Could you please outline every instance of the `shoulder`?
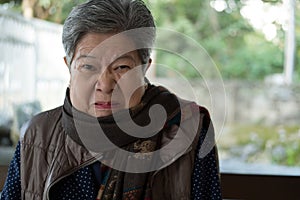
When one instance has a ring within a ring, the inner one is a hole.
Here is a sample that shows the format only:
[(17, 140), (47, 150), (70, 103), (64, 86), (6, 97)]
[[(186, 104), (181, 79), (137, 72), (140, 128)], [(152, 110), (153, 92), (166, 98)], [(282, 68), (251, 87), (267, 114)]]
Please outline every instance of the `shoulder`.
[(56, 128), (57, 124), (58, 125), (61, 118), (62, 112), (62, 106), (55, 108), (54, 109), (42, 112), (36, 115), (29, 121), (28, 121), (22, 129), (21, 132), (21, 140), (25, 139), (24, 138), (29, 136), (32, 137), (38, 132), (48, 132)]
[(32, 124), (42, 122), (46, 120), (51, 120), (55, 119), (55, 118), (60, 116), (62, 113), (62, 106), (46, 111), (42, 112), (36, 115), (30, 120), (30, 124)]
[(181, 110), (182, 120), (191, 118), (191, 117), (195, 118), (195, 117), (200, 119), (201, 120), (205, 120), (202, 122), (209, 123), (210, 123), (210, 114), (207, 108), (192, 101), (187, 100), (177, 97), (180, 104)]
[[(194, 138), (194, 140), (193, 144), (194, 148), (197, 146), (207, 146), (211, 147), (214, 142), (214, 135), (215, 137), (214, 130), (213, 123), (212, 123), (209, 111), (206, 107), (199, 105), (194, 102), (182, 99), (180, 99), (181, 109), (181, 128), (185, 129), (187, 133), (187, 134), (191, 134), (190, 138)], [(193, 134), (190, 133), (195, 133)]]

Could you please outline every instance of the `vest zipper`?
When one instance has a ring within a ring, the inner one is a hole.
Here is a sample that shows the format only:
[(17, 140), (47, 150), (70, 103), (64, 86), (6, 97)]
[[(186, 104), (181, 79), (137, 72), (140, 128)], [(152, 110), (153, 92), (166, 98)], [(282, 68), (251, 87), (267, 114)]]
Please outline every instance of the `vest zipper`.
[[(78, 166), (74, 168), (70, 171), (64, 175), (60, 177), (51, 183), (46, 190), (46, 191), (45, 195), (42, 196), (44, 196), (43, 198), (44, 200), (46, 195), (46, 200), (50, 200), (49, 196), (49, 192), (52, 186), (64, 178), (70, 175), (76, 171), (93, 163), (97, 161), (97, 160), (102, 158), (103, 157), (102, 153), (100, 156), (91, 158), (91, 159), (87, 161), (81, 165)], [(48, 178), (51, 177), (51, 173), (49, 177), (48, 175)]]

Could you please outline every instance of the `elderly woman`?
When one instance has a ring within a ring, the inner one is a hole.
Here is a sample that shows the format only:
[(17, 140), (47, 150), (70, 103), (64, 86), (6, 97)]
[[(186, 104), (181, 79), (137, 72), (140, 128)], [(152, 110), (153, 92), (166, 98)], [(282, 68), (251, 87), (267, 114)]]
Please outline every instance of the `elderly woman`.
[[(130, 199), (134, 200), (191, 199), (221, 199), (217, 153), (214, 143), (214, 137), (209, 115), (206, 109), (191, 102), (180, 99), (164, 88), (150, 84), (144, 76), (151, 64), (150, 51), (155, 38), (155, 25), (152, 15), (143, 2), (139, 0), (91, 0), (74, 8), (64, 23), (63, 34), (63, 42), (66, 54), (65, 60), (70, 73), (70, 80), (63, 106), (36, 115), (30, 122), (16, 149), (15, 155), (11, 163), (1, 199), (94, 199)], [(205, 145), (208, 150), (204, 157), (199, 155)]]

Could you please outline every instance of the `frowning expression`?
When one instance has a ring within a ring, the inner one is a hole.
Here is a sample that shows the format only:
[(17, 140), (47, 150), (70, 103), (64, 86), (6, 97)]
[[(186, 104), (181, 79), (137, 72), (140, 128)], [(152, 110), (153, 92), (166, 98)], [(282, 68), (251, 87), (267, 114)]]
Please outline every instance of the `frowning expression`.
[(141, 60), (133, 43), (129, 38), (124, 35), (105, 34), (99, 33), (89, 33), (84, 35), (77, 45), (75, 51), (74, 56), (69, 67), (70, 71), (70, 96), (72, 104), (75, 108), (92, 116), (99, 117), (107, 116), (122, 109), (130, 108), (135, 106), (140, 102), (145, 90), (144, 86), (144, 81), (145, 67), (142, 67)]

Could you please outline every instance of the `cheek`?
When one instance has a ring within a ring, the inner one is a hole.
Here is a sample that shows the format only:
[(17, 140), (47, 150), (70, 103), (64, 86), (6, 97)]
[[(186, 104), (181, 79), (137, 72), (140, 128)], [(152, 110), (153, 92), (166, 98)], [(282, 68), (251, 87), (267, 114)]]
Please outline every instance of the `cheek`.
[(131, 86), (132, 87), (128, 90), (131, 90), (132, 93), (131, 96), (127, 96), (127, 102), (129, 99), (129, 107), (133, 107), (140, 103), (141, 99), (144, 94), (145, 90), (144, 83), (140, 78), (139, 76), (138, 81), (136, 78), (135, 82), (131, 82), (130, 84), (127, 84)]
[(78, 109), (81, 110), (81, 108), (86, 107), (89, 105), (89, 102), (92, 97), (93, 99), (93, 84), (90, 82), (83, 79), (75, 75), (73, 75), (70, 81), (70, 96), (72, 104)]
[(131, 98), (135, 100), (141, 99), (142, 95), (143, 97), (144, 91), (144, 87), (142, 86), (143, 87), (139, 87), (133, 94)]
[(121, 90), (124, 97), (128, 102), (129, 98), (130, 100), (138, 98), (143, 95), (143, 91), (142, 89), (144, 86), (144, 78), (140, 76), (133, 76), (133, 74), (130, 76), (124, 77), (119, 81), (118, 82), (118, 86)]
[(143, 96), (145, 91), (144, 87), (141, 87), (137, 89), (133, 94), (130, 99), (129, 106), (130, 108), (135, 106), (141, 102), (142, 96)]

